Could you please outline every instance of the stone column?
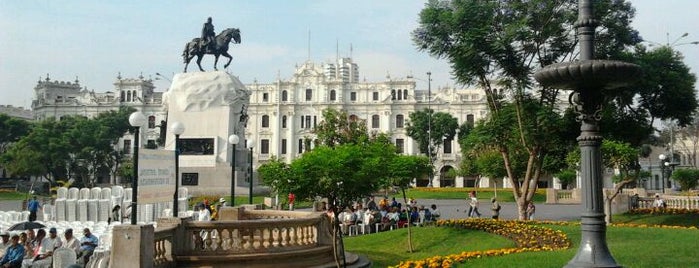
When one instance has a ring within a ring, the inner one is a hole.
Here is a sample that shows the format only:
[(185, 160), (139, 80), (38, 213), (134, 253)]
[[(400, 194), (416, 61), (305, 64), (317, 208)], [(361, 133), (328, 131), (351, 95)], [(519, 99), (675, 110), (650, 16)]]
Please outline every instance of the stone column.
[(154, 267), (153, 261), (154, 255), (154, 230), (153, 225), (118, 225), (113, 227), (112, 236), (112, 244), (110, 260), (110, 267), (136, 267), (147, 268)]

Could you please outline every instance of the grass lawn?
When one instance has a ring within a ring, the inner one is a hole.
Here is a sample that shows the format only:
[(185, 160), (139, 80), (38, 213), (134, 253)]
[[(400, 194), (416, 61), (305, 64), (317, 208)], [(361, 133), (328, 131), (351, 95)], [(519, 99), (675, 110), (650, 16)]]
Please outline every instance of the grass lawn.
[(668, 215), (648, 214), (620, 214), (612, 216), (612, 221), (615, 223), (631, 223), (638, 224), (661, 225), (684, 226), (694, 226), (699, 228), (699, 214)]
[[(406, 194), (407, 198), (426, 199), (467, 199), (469, 191), (477, 191), (477, 195), (478, 199), (488, 200), (494, 196), (495, 192), (493, 188), (432, 188), (419, 187), (415, 188), (406, 189)], [(503, 202), (514, 202), (514, 198), (511, 189), (497, 189), (498, 197), (498, 201)], [(546, 199), (545, 191), (544, 189), (538, 190), (534, 196), (533, 201), (539, 203), (543, 203)], [(399, 192), (388, 197), (396, 197), (397, 200), (402, 200), (402, 193)], [(377, 196), (376, 202), (379, 201)]]
[(14, 191), (0, 191), (0, 200), (24, 200), (28, 197), (30, 197), (30, 195), (27, 195), (27, 193), (18, 192)]
[[(412, 228), (415, 253), (407, 253), (407, 230), (403, 229), (375, 234), (348, 238), (345, 239), (345, 248), (349, 251), (365, 255), (374, 262), (374, 267), (384, 267), (397, 264), (404, 260), (417, 260), (438, 255), (446, 255), (469, 251), (512, 247), (514, 243), (499, 236), (478, 231), (457, 229), (445, 227)], [(685, 229), (627, 227), (612, 227), (607, 228), (607, 241), (610, 250), (617, 263), (626, 267), (699, 267), (699, 260), (696, 256), (696, 247), (699, 240), (699, 230)], [(579, 225), (560, 226), (556, 225), (545, 225), (546, 227), (563, 231), (572, 242), (572, 247), (566, 250), (519, 253), (496, 257), (487, 257), (469, 260), (460, 264), (455, 264), (456, 267), (562, 267), (572, 259), (579, 246), (581, 234)], [(692, 222), (688, 226), (696, 226), (696, 215), (654, 215), (646, 217), (642, 215), (619, 215), (614, 222), (633, 223), (637, 224), (682, 223)]]
[(344, 243), (347, 250), (354, 253), (368, 256), (372, 261), (375, 267), (386, 267), (390, 265), (397, 265), (401, 260), (416, 259), (422, 259), (439, 254), (454, 254), (466, 251), (484, 250), (494, 248), (514, 247), (516, 243), (500, 236), (479, 231), (451, 228), (446, 228), (429, 226), (412, 228), (414, 253), (408, 253), (407, 228), (373, 234), (345, 238)]
[[(699, 267), (699, 258), (696, 258), (696, 246), (699, 239), (699, 231), (695, 230), (653, 228), (609, 227), (607, 233), (607, 241), (610, 250), (617, 263), (626, 267)], [(573, 245), (570, 249), (562, 251), (538, 252), (530, 252), (497, 257), (491, 257), (471, 260), (456, 266), (457, 267), (562, 267), (574, 257), (580, 242), (580, 226), (548, 226), (552, 228), (564, 231), (572, 241)]]

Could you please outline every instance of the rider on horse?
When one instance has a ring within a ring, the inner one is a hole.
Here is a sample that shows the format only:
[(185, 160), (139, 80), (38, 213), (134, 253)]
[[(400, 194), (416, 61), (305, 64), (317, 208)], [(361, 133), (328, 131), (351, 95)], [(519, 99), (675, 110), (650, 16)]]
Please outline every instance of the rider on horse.
[(207, 21), (203, 26), (201, 36), (201, 48), (204, 49), (209, 48), (213, 49), (211, 45), (212, 44), (214, 43), (215, 37), (214, 25), (212, 23), (212, 18), (208, 17)]

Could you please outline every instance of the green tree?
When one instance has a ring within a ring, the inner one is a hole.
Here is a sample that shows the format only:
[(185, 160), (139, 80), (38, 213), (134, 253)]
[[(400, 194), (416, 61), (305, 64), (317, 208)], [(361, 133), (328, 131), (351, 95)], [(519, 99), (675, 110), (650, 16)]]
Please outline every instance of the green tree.
[(575, 181), (577, 177), (576, 170), (566, 169), (560, 172), (555, 174), (555, 175), (563, 186), (564, 189), (567, 189), (571, 184), (575, 183)]
[(429, 109), (425, 109), (422, 111), (417, 111), (410, 114), (408, 122), (406, 122), (406, 127), (407, 135), (418, 143), (418, 147), (421, 152), (428, 152), (428, 146), (431, 145), (432, 150), (431, 154), (433, 158), (445, 138), (449, 140), (453, 139), (455, 137), (457, 128), (459, 129), (458, 120), (450, 114), (442, 112), (434, 112), (434, 110)]
[[(392, 186), (398, 186), (401, 190), (405, 204), (409, 204), (406, 195), (405, 190), (415, 178), (418, 178), (428, 174), (432, 171), (432, 167), (428, 158), (423, 156), (418, 156), (396, 155), (388, 165), (389, 174), (388, 181)], [(408, 250), (411, 254), (413, 251), (412, 238), (411, 224), (408, 224)], [(406, 209), (406, 217), (410, 220), (410, 211)]]
[(676, 120), (679, 126), (685, 126), (693, 122), (693, 113), (699, 106), (695, 89), (696, 76), (690, 72), (690, 68), (683, 62), (684, 58), (680, 53), (667, 46), (661, 46), (651, 50), (642, 45), (637, 45), (634, 51), (625, 53), (623, 59), (641, 66), (643, 73), (642, 79), (631, 87), (615, 91), (614, 99), (620, 108), (628, 112), (649, 118), (647, 127), (652, 127), (656, 119), (665, 120)]
[(31, 124), (27, 121), (11, 117), (5, 114), (0, 114), (0, 154), (4, 153), (8, 147), (11, 143), (19, 141), (20, 138), (28, 134), (30, 130)]
[[(531, 75), (537, 69), (550, 64), (573, 59), (577, 53), (575, 46), (577, 41), (574, 26), (577, 19), (577, 1), (492, 1), (462, 0), (444, 1), (430, 0), (420, 14), (419, 25), (413, 33), (413, 39), (419, 50), (428, 52), (432, 56), (448, 60), (457, 81), (464, 84), (477, 85), (484, 89), (490, 112), (487, 123), (480, 126), (495, 131), (484, 136), (487, 145), (501, 154), (517, 202), (520, 219), (524, 219), (527, 206), (533, 196), (538, 181), (547, 166), (544, 161), (552, 151), (551, 135), (560, 124), (554, 117), (558, 90), (546, 88), (531, 90), (534, 84)], [(636, 32), (631, 30), (629, 24), (634, 12), (630, 5), (623, 1), (594, 1), (596, 19), (607, 28), (595, 37), (600, 40), (596, 55), (602, 58), (616, 57), (624, 47), (641, 41)], [(526, 168), (519, 170), (512, 164), (525, 163)], [(507, 100), (504, 95), (510, 96)]]
[(677, 169), (672, 173), (671, 178), (679, 184), (682, 191), (688, 191), (696, 187), (699, 183), (699, 169)]
[(340, 111), (330, 108), (323, 110), (323, 120), (313, 129), (313, 133), (316, 134), (318, 143), (326, 146), (333, 147), (340, 144), (356, 144), (368, 141), (368, 133), (366, 123), (366, 121), (358, 118), (350, 118), (346, 111)]

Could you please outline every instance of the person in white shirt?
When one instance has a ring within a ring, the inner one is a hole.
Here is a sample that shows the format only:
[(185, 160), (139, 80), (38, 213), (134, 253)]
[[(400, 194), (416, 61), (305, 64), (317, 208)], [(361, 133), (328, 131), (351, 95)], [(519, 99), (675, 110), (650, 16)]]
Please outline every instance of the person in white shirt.
[(666, 207), (665, 202), (660, 196), (661, 195), (657, 194), (655, 195), (655, 199), (653, 203), (653, 207), (656, 208), (664, 208)]
[(77, 253), (79, 251), (80, 247), (80, 243), (73, 235), (73, 230), (69, 228), (65, 230), (64, 235), (64, 240), (63, 238), (62, 243), (61, 247), (63, 248), (67, 248), (72, 249)]
[(198, 214), (198, 221), (210, 221), (211, 219), (211, 215), (208, 209), (206, 209), (205, 205), (201, 205)]
[(51, 266), (52, 262), (52, 256), (54, 249), (60, 247), (62, 244), (61, 240), (57, 236), (57, 232), (56, 228), (50, 228), (49, 235), (48, 237), (43, 238), (40, 244), (40, 247), (36, 255), (31, 259), (25, 259), (22, 264), (22, 267), (34, 267), (47, 268)]

